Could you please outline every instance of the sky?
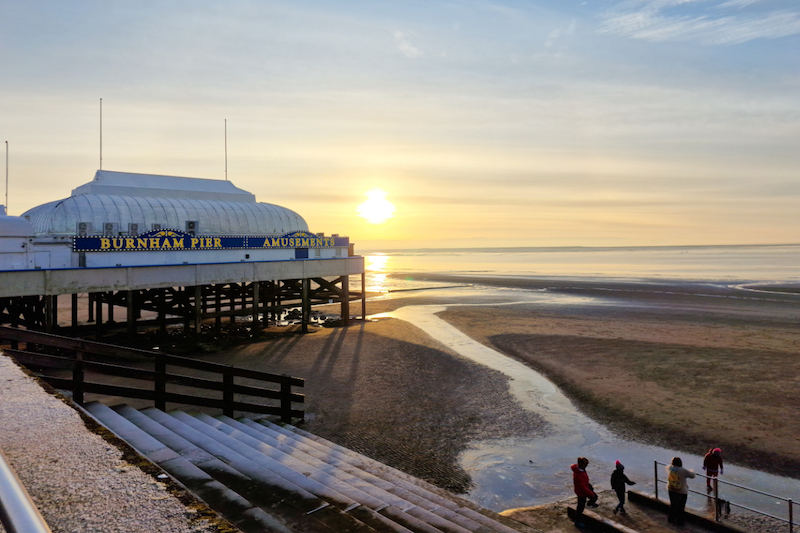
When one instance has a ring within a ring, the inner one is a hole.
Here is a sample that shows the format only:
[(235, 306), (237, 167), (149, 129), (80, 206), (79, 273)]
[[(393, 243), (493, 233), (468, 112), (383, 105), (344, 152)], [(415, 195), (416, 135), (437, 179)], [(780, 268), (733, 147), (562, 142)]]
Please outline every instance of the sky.
[[(45, 202), (66, 197), (100, 168), (100, 112), (102, 99), (102, 169), (222, 180), (226, 178), (261, 201), (288, 207), (305, 217), (311, 231), (348, 235), (358, 251), (413, 248), (516, 246), (638, 246), (800, 243), (800, 4), (793, 0), (720, 0), (336, 1), (204, 0), (0, 1), (0, 141), (8, 141), (8, 213), (14, 216)], [(364, 219), (363, 202), (378, 195), (391, 216)]]

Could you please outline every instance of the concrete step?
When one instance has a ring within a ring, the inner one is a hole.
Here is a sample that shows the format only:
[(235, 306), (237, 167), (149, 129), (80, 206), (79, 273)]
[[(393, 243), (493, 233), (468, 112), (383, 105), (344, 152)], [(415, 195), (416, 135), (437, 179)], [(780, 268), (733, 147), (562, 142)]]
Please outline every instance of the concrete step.
[(453, 527), (446, 523), (451, 523), (475, 533), (489, 533), (494, 530), (466, 515), (458, 513), (458, 506), (452, 501), (427, 493), (434, 501), (425, 497), (425, 491), (419, 490), (409, 491), (393, 482), (374, 475), (367, 469), (359, 468), (337, 457), (337, 452), (308, 445), (304, 439), (278, 433), (267, 427), (245, 420), (240, 422), (224, 416), (212, 418), (206, 415), (196, 415), (207, 423), (258, 449), (272, 450), (276, 453), (286, 454), (299, 461), (317, 468), (325, 469), (342, 480), (402, 509), (406, 512), (437, 527), (443, 526)]
[(137, 427), (129, 421), (105, 405), (94, 402), (85, 405), (84, 409), (100, 423), (129, 444), (141, 454), (156, 464), (198, 498), (224, 516), (232, 523), (244, 531), (278, 531), (288, 533), (299, 530), (284, 528), (283, 524), (227, 486), (202, 470)]
[[(154, 436), (166, 441), (173, 447), (166, 450), (183, 454), (163, 462), (154, 461), (188, 490), (246, 532), (278, 531), (287, 532), (327, 532), (350, 531), (357, 533), (374, 533), (374, 529), (366, 526), (352, 513), (348, 514), (311, 494), (277, 477), (272, 477), (266, 482), (257, 479), (221, 460), (135, 409), (122, 405), (107, 409), (129, 424), (127, 428), (128, 435), (136, 428), (148, 435), (139, 439), (147, 444), (147, 436), (159, 442)], [(112, 424), (122, 425), (117, 421), (109, 421), (109, 430)], [(158, 453), (169, 455), (162, 446)], [(152, 454), (145, 454), (138, 450), (150, 459)]]
[[(288, 441), (279, 442), (269, 436), (228, 417), (213, 418), (207, 415), (195, 415), (199, 420), (249, 446), (258, 452), (302, 470), (312, 477), (321, 473), (328, 482), (343, 484), (356, 491), (349, 493), (355, 498), (362, 498), (364, 494), (389, 505), (378, 510), (382, 514), (389, 515), (392, 509), (399, 509), (403, 513), (442, 530), (487, 533), (491, 531), (475, 521), (444, 508), (426, 502), (426, 506), (420, 506), (387, 489), (386, 483), (365, 471), (355, 472), (340, 468), (334, 463), (321, 460), (311, 454), (306, 453)], [(402, 514), (389, 516), (401, 524), (409, 519)], [(408, 493), (414, 499), (421, 500)], [(176, 417), (182, 416), (176, 413)]]
[(334, 464), (345, 463), (356, 469), (367, 471), (409, 493), (413, 493), (439, 507), (449, 509), (470, 519), (493, 531), (500, 533), (518, 533), (527, 529), (523, 525), (473, 504), (425, 481), (315, 435), (293, 426), (276, 424), (268, 419), (264, 418), (256, 421), (242, 420), (248, 426), (262, 431), (268, 434), (280, 435), (284, 438), (296, 440), (301, 449), (315, 449)]
[[(464, 529), (451, 522), (440, 517), (395, 507), (392, 502), (386, 501), (353, 486), (329, 473), (262, 444), (260, 449), (253, 448), (244, 442), (249, 436), (230, 428), (233, 434), (227, 434), (196, 418), (182, 412), (172, 412), (174, 419), (220, 443), (253, 462), (277, 472), (286, 477), (293, 476), (299, 477), (296, 482), (312, 493), (326, 500), (332, 494), (349, 499), (349, 501), (362, 506), (412, 531), (426, 532), (469, 533)], [(155, 416), (171, 416), (151, 409), (144, 409), (143, 413)], [(257, 441), (249, 444), (260, 445)], [(381, 520), (376, 515), (375, 520)], [(230, 426), (220, 424), (226, 428)]]
[(93, 402), (84, 408), (109, 429), (244, 531), (312, 532), (397, 533), (518, 533), (529, 529), (488, 511), (423, 481), (292, 426), (282, 426), (266, 420), (256, 421), (175, 411), (168, 413), (152, 408), (137, 410), (125, 405), (110, 408)]
[[(266, 497), (279, 506), (285, 501), (298, 508), (300, 514), (311, 517), (334, 531), (347, 531), (369, 533), (376, 531), (350, 512), (360, 507), (357, 502), (308, 478), (301, 473), (269, 460), (255, 461), (238, 451), (246, 451), (247, 447), (232, 440), (221, 439), (224, 435), (206, 434), (155, 408), (146, 408), (136, 413), (128, 411), (126, 415), (134, 419), (134, 424), (143, 417), (171, 432), (177, 439), (184, 440), (195, 447), (189, 455), (202, 459), (204, 454), (210, 455), (224, 463), (231, 469), (249, 478), (252, 482), (239, 488), (247, 498), (258, 500)], [(370, 516), (369, 512), (363, 509), (361, 515)], [(270, 508), (269, 503), (265, 502), (265, 510)]]

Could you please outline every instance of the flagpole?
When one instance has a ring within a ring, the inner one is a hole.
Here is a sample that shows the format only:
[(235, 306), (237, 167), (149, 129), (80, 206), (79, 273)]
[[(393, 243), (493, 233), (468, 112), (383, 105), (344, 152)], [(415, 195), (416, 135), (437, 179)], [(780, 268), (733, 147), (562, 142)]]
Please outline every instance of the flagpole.
[(227, 120), (226, 118), (224, 123), (225, 127), (224, 130), (225, 134), (224, 136), (225, 140), (225, 178), (226, 182), (228, 179), (228, 175), (227, 154)]
[(9, 173), (8, 160), (9, 146), (8, 141), (5, 141), (6, 149), (6, 176), (5, 199), (5, 212), (7, 216), (9, 214), (8, 207), (8, 191)]

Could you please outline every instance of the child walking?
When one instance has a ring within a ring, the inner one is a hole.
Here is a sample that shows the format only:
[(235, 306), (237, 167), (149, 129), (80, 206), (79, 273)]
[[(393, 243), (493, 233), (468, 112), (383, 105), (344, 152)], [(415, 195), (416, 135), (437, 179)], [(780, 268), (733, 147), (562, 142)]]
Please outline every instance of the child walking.
[(630, 481), (624, 473), (624, 466), (617, 460), (615, 464), (616, 468), (611, 475), (610, 483), (612, 488), (616, 492), (619, 502), (619, 503), (613, 511), (615, 515), (619, 512), (620, 514), (625, 515), (627, 514), (624, 508), (626, 489), (626, 485), (634, 485), (637, 483)]

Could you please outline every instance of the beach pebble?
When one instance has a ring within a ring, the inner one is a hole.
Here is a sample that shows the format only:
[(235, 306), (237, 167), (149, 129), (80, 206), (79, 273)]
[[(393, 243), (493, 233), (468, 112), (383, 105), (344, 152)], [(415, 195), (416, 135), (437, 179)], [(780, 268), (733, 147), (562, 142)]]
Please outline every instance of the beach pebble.
[(218, 532), (218, 526), (199, 517), (168, 491), (165, 483), (155, 482), (151, 476), (124, 461), (121, 451), (87, 429), (78, 413), (59, 398), (48, 393), (6, 356), (0, 354), (0, 428), (0, 447), (53, 532), (139, 533), (145, 531), (157, 531), (161, 533)]

